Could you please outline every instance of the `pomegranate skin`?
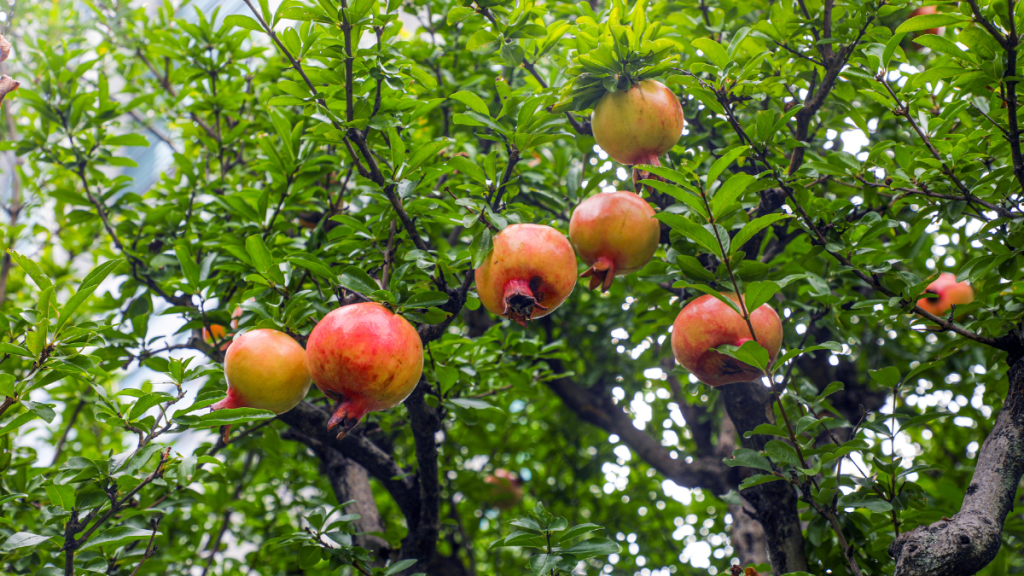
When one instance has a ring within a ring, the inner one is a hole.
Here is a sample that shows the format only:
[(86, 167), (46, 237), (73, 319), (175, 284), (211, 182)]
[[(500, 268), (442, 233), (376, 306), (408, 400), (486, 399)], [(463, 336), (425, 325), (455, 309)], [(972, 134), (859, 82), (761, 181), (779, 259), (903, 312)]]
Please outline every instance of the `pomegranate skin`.
[(521, 502), (523, 493), (521, 480), (515, 475), (504, 469), (495, 469), (494, 474), (485, 476), (484, 482), (491, 486), (489, 500), (492, 505), (501, 510), (508, 510), (513, 508)]
[(937, 316), (941, 316), (949, 311), (953, 305), (968, 304), (974, 301), (973, 288), (966, 282), (957, 282), (955, 274), (944, 272), (926, 288), (926, 292), (938, 295), (938, 298), (922, 298), (916, 303), (920, 308)]
[(615, 276), (621, 276), (640, 270), (649, 262), (657, 249), (660, 238), (660, 225), (650, 204), (634, 193), (625, 190), (611, 193), (599, 193), (583, 201), (572, 214), (569, 227), (570, 239), (580, 258), (591, 267), (580, 276), (590, 278), (590, 290), (600, 286), (607, 292)]
[[(676, 360), (701, 381), (713, 387), (734, 383), (758, 380), (762, 375), (758, 369), (714, 350), (718, 346), (728, 344), (740, 346), (747, 341), (752, 340), (749, 327), (743, 317), (727, 305), (710, 295), (702, 295), (685, 306), (674, 322), (672, 336), (672, 347)], [(759, 344), (769, 352), (771, 363), (775, 361), (781, 348), (783, 336), (781, 322), (775, 310), (766, 304), (751, 312), (751, 322)], [(738, 297), (733, 293), (722, 293), (738, 304)]]
[(594, 108), (591, 121), (593, 135), (598, 145), (616, 161), (625, 165), (650, 164), (659, 165), (658, 158), (669, 151), (678, 141), (682, 133), (684, 122), (682, 107), (676, 95), (664, 85), (654, 80), (643, 80), (626, 91), (611, 92), (605, 95)]
[(306, 364), (306, 352), (294, 339), (282, 332), (270, 329), (257, 329), (238, 336), (227, 351), (224, 364), (226, 378), (228, 382), (228, 391), (225, 399), (212, 406), (213, 410), (244, 407), (264, 409), (279, 414), (289, 411), (305, 397), (310, 385), (310, 377)]
[(393, 408), (405, 400), (419, 382), (423, 368), (423, 345), (418, 333), (408, 321), (377, 303), (368, 302), (346, 306), (330, 312), (313, 329), (307, 342), (307, 364), (314, 383), (324, 394), (339, 403), (328, 424), (328, 430), (341, 425), (338, 435), (339, 439), (357, 425), (366, 413)]
[(475, 273), (476, 286), (481, 302), (491, 313), (509, 318), (524, 326), (526, 321), (542, 317), (554, 311), (571, 293), (576, 283), (577, 267), (575, 254), (569, 242), (560, 232), (548, 226), (532, 224), (512, 224), (493, 237), (493, 249)]

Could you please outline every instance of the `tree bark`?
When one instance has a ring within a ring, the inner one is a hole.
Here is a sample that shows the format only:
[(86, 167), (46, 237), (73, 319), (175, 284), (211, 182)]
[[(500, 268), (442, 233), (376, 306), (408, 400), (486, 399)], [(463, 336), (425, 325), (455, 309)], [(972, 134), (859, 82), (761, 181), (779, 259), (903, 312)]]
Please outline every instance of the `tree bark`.
[(379, 565), (383, 567), (383, 561), (389, 558), (389, 544), (381, 537), (370, 533), (384, 533), (385, 527), (376, 504), (369, 481), (369, 476), (365, 469), (335, 450), (318, 441), (293, 430), (287, 430), (282, 437), (304, 443), (316, 454), (323, 464), (323, 471), (327, 477), (338, 504), (350, 502), (344, 509), (345, 513), (359, 514), (360, 518), (351, 523), (354, 532), (353, 543), (372, 552), (381, 561)]
[[(798, 497), (792, 486), (782, 480), (748, 488), (740, 492), (741, 496), (750, 502), (763, 529), (768, 557), (775, 575), (797, 571), (808, 571), (808, 565), (804, 549), (804, 541), (797, 509)], [(728, 414), (735, 426), (743, 447), (760, 451), (771, 437), (755, 435), (745, 439), (744, 434), (760, 424), (774, 424), (773, 400), (769, 389), (758, 382), (726, 385), (719, 388)]]
[(1013, 507), (1014, 500), (1024, 469), (1024, 357), (1012, 360), (1009, 372), (1009, 389), (1002, 409), (991, 432), (981, 447), (973, 477), (967, 488), (962, 508), (949, 520), (944, 519), (927, 526), (920, 526), (899, 536), (890, 547), (889, 553), (896, 561), (895, 576), (968, 576), (976, 573), (995, 558), (1001, 545), (1001, 535), (1005, 519)]

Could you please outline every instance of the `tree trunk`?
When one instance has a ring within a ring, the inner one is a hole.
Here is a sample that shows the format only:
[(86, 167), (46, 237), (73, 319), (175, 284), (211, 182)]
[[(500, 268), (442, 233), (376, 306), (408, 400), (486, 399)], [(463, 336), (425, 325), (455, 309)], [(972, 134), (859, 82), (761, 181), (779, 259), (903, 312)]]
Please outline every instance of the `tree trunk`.
[(1009, 371), (1009, 389), (1002, 409), (991, 432), (981, 447), (973, 477), (969, 485), (960, 511), (948, 520), (944, 519), (929, 526), (920, 526), (899, 536), (890, 547), (890, 554), (896, 561), (895, 576), (968, 576), (976, 573), (995, 558), (1001, 545), (1001, 535), (1005, 518), (1012, 509), (1019, 483), (1024, 472), (1024, 358), (1015, 358)]
[[(763, 529), (769, 560), (775, 574), (785, 574), (789, 572), (808, 570), (800, 521), (797, 509), (798, 498), (794, 489), (787, 482), (776, 481), (745, 489), (740, 493), (752, 506)], [(768, 388), (758, 382), (726, 385), (719, 388), (728, 414), (736, 428), (743, 447), (761, 451), (770, 438), (759, 434), (744, 439), (744, 433), (752, 430), (762, 423), (774, 423), (772, 396)]]

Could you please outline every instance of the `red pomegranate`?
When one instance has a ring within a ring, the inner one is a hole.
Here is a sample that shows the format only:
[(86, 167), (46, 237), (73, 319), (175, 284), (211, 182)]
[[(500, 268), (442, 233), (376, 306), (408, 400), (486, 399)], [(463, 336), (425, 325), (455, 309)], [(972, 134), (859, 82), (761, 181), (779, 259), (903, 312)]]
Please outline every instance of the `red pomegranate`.
[(378, 303), (361, 303), (342, 307), (327, 314), (312, 331), (307, 342), (307, 364), (314, 383), (324, 394), (339, 403), (328, 423), (328, 430), (341, 425), (338, 438), (342, 437), (360, 421), (366, 413), (395, 407), (407, 398), (420, 380), (423, 367), (423, 346), (417, 331), (407, 320)]
[(616, 161), (625, 165), (649, 164), (659, 165), (658, 157), (668, 152), (678, 141), (682, 133), (684, 122), (682, 107), (676, 95), (664, 85), (654, 80), (644, 80), (634, 84), (628, 91), (608, 92), (594, 108), (591, 121), (593, 135), (598, 145)]
[(570, 239), (578, 254), (589, 267), (581, 276), (590, 278), (589, 288), (593, 289), (600, 285), (603, 291), (607, 291), (615, 276), (621, 276), (637, 271), (647, 264), (655, 253), (660, 239), (660, 225), (650, 204), (635, 193), (624, 191), (609, 193), (599, 193), (583, 201), (572, 214), (569, 227)]
[(937, 316), (941, 316), (950, 310), (953, 305), (968, 304), (974, 300), (974, 293), (972, 287), (966, 282), (957, 282), (955, 274), (944, 272), (926, 288), (926, 293), (938, 295), (938, 298), (922, 298), (916, 303), (920, 308)]
[(486, 476), (484, 480), (491, 488), (488, 498), (489, 503), (501, 510), (509, 510), (519, 504), (522, 500), (523, 493), (521, 480), (514, 474), (504, 469), (499, 468), (495, 470), (493, 474)]
[[(671, 343), (676, 360), (701, 381), (713, 387), (740, 382), (746, 382), (758, 379), (762, 373), (756, 368), (712, 349), (725, 344), (739, 346), (752, 339), (750, 329), (743, 317), (729, 306), (711, 295), (702, 295), (685, 306), (674, 322)], [(751, 322), (759, 344), (769, 352), (771, 362), (775, 361), (781, 348), (783, 335), (780, 319), (774, 309), (765, 304), (750, 313)], [(734, 293), (723, 294), (735, 302), (740, 302)]]
[(282, 332), (270, 329), (259, 329), (247, 332), (236, 338), (225, 355), (224, 369), (228, 383), (227, 398), (211, 406), (213, 410), (246, 407), (270, 410), (278, 415), (293, 409), (305, 396), (310, 386), (310, 376), (306, 364), (306, 352), (294, 339)]
[(507, 227), (494, 237), (492, 250), (484, 262), (475, 272), (475, 280), (480, 300), (487, 309), (497, 315), (507, 317), (524, 326), (526, 321), (548, 315), (567, 298), (575, 286), (577, 272), (575, 255), (572, 246), (560, 232), (548, 226), (532, 224), (514, 224)]

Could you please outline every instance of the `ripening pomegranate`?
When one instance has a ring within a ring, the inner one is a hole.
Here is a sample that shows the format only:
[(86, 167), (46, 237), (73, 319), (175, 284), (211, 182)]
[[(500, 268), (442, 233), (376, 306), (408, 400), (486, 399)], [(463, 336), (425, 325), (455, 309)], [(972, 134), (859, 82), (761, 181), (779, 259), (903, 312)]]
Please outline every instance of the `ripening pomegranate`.
[(367, 302), (342, 307), (327, 314), (312, 331), (307, 342), (307, 364), (314, 383), (324, 394), (339, 403), (328, 423), (328, 430), (340, 424), (339, 439), (356, 426), (366, 413), (392, 408), (404, 401), (419, 382), (423, 368), (423, 344), (415, 328), (405, 319), (378, 303)]
[(957, 282), (955, 274), (944, 272), (926, 288), (926, 293), (938, 295), (936, 298), (922, 298), (916, 303), (920, 308), (937, 316), (941, 316), (950, 310), (954, 305), (969, 304), (974, 300), (974, 293), (972, 287), (966, 282)]
[(649, 164), (660, 165), (658, 158), (669, 151), (678, 141), (682, 133), (684, 122), (682, 107), (676, 95), (664, 85), (654, 80), (644, 80), (634, 84), (628, 91), (608, 92), (594, 108), (591, 120), (593, 135), (598, 145), (616, 161), (625, 165)]
[(634, 193), (625, 190), (611, 193), (599, 193), (583, 201), (572, 214), (569, 227), (570, 239), (578, 254), (589, 267), (581, 276), (590, 278), (589, 288), (593, 289), (600, 285), (603, 291), (607, 291), (615, 276), (622, 276), (639, 270), (648, 263), (656, 251), (660, 237), (660, 225), (650, 204)]
[[(937, 12), (937, 6), (933, 5), (928, 6), (922, 6), (917, 8), (910, 14), (909, 18), (913, 18), (918, 16), (936, 14)], [(925, 35), (926, 34), (941, 35), (945, 28), (934, 28), (932, 29), (926, 29), (915, 33), (915, 36)]]
[(494, 237), (492, 250), (483, 263), (475, 272), (475, 280), (480, 300), (489, 311), (497, 315), (507, 317), (524, 326), (526, 321), (550, 314), (570, 295), (576, 283), (577, 265), (572, 246), (560, 232), (548, 226), (532, 224), (514, 224), (507, 227)]
[[(202, 330), (202, 337), (205, 342), (213, 345), (215, 341), (222, 341), (228, 336), (228, 332), (223, 325), (216, 324), (212, 324), (208, 330), (205, 326)], [(236, 307), (232, 314), (231, 326), (233, 330), (238, 328), (238, 320), (244, 312), (240, 307)], [(221, 351), (226, 351), (231, 345), (231, 340), (222, 343), (220, 347)]]
[(213, 410), (244, 407), (264, 409), (279, 414), (289, 411), (305, 397), (310, 385), (310, 376), (306, 364), (306, 352), (294, 339), (282, 332), (270, 329), (257, 329), (238, 336), (226, 353), (224, 365), (228, 388), (226, 398), (212, 406)]
[[(701, 381), (713, 387), (734, 383), (757, 380), (762, 375), (758, 369), (712, 349), (725, 344), (739, 346), (752, 339), (750, 329), (743, 317), (726, 304), (710, 295), (702, 295), (685, 306), (674, 322), (672, 336), (672, 347), (676, 360)], [(773, 308), (765, 304), (749, 314), (757, 342), (769, 352), (771, 362), (775, 361), (781, 348), (783, 333), (779, 317)], [(738, 298), (733, 292), (723, 294), (738, 304)]]
[(499, 468), (494, 471), (494, 473), (485, 477), (484, 482), (491, 486), (487, 502), (501, 510), (509, 510), (519, 504), (522, 500), (523, 493), (521, 480), (514, 474), (504, 469)]

